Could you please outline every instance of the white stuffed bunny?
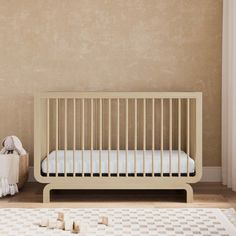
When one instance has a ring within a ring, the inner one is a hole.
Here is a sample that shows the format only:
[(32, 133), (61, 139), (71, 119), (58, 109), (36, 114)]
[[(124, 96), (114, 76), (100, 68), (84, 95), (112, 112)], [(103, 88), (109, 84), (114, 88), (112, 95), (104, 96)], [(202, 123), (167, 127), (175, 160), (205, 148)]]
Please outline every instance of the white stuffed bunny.
[(0, 154), (15, 154), (13, 153), (20, 155), (25, 155), (26, 153), (25, 149), (23, 147), (21, 142), (18, 137), (17, 137), (13, 135), (12, 136), (8, 136), (2, 141), (2, 145), (3, 147), (1, 151), (0, 150)]

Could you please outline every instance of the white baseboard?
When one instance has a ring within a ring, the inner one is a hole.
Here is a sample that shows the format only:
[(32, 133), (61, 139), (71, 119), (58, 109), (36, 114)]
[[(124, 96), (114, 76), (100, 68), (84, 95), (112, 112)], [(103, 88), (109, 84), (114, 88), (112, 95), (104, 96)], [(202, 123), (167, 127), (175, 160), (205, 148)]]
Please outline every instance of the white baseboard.
[[(221, 168), (220, 166), (216, 166), (212, 167), (211, 166), (207, 167), (203, 167), (203, 175), (201, 181), (202, 182), (221, 182), (222, 180), (221, 172)], [(34, 177), (33, 168), (33, 166), (30, 166), (29, 169), (29, 175), (28, 182), (34, 182), (36, 181)]]
[(203, 173), (202, 177), (201, 182), (221, 182), (222, 180), (222, 168), (220, 166), (216, 166), (212, 167), (210, 166), (208, 167), (203, 167)]
[(36, 182), (35, 178), (34, 177), (34, 168), (35, 167), (31, 166), (29, 168), (29, 173), (28, 182)]

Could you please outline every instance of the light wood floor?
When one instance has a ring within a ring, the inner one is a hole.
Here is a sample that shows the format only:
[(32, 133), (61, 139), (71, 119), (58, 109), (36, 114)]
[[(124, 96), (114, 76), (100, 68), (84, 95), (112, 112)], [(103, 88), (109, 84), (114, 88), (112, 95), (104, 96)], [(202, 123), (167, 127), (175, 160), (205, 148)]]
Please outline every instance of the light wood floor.
[(44, 185), (37, 183), (27, 183), (20, 193), (14, 196), (0, 199), (0, 207), (78, 207), (206, 207), (229, 208), (236, 208), (236, 194), (224, 186), (219, 183), (200, 183), (193, 185), (194, 193), (194, 202), (190, 204), (185, 203), (185, 191), (171, 191), (149, 190), (142, 191), (138, 190), (130, 190), (126, 191), (116, 190), (102, 190), (98, 191), (92, 190), (64, 191), (55, 191), (51, 193), (53, 203), (45, 204), (42, 203), (42, 192)]

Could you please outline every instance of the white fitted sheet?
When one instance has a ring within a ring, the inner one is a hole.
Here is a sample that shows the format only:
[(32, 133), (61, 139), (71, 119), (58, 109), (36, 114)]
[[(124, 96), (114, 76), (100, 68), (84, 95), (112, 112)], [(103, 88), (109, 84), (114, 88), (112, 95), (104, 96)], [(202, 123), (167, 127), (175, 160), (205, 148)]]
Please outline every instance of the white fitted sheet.
[[(187, 155), (184, 151), (180, 151), (180, 158), (178, 158), (178, 150), (172, 150), (171, 167), (171, 173), (178, 173), (178, 159), (180, 159), (180, 171), (183, 175), (187, 173), (187, 160), (189, 160), (189, 173), (195, 173), (195, 163), (193, 159)], [(56, 151), (52, 151), (42, 162), (42, 172), (47, 174), (47, 162), (49, 166), (48, 170), (50, 174), (55, 174), (56, 166), (55, 160), (56, 158)], [(91, 159), (91, 150), (84, 150), (83, 159), (83, 163), (84, 173), (91, 173), (91, 167), (90, 163)], [(110, 173), (117, 174), (117, 150), (110, 150)], [(75, 172), (81, 175), (82, 171), (82, 150), (75, 150)], [(66, 173), (73, 173), (73, 150), (66, 150)], [(101, 172), (107, 174), (108, 172), (108, 150), (101, 150)], [(119, 150), (119, 173), (126, 173), (126, 150)], [(152, 150), (145, 150), (145, 173), (152, 173)], [(154, 150), (154, 173), (161, 173), (161, 154), (160, 150)], [(135, 172), (134, 169), (135, 164), (134, 163), (134, 150), (128, 150), (127, 163), (128, 173), (132, 174)], [(163, 150), (163, 157), (162, 159), (163, 173), (169, 173), (170, 165), (169, 159), (170, 151), (168, 150)], [(136, 173), (143, 173), (143, 150), (137, 150), (136, 159)], [(93, 173), (99, 173), (99, 150), (92, 150), (92, 161)], [(58, 173), (64, 173), (64, 150), (57, 150), (57, 157), (58, 163), (57, 165)]]

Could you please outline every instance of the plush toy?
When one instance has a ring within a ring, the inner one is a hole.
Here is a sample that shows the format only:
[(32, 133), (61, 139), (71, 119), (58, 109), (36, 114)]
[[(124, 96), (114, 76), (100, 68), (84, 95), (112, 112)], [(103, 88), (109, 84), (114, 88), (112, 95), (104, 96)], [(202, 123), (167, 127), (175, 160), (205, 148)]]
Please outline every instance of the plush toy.
[(21, 142), (18, 137), (11, 135), (13, 136), (8, 136), (2, 141), (2, 145), (3, 147), (1, 151), (0, 150), (0, 154), (12, 154), (25, 155), (26, 153), (25, 149), (23, 147)]

